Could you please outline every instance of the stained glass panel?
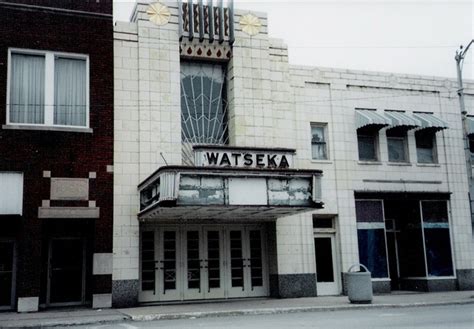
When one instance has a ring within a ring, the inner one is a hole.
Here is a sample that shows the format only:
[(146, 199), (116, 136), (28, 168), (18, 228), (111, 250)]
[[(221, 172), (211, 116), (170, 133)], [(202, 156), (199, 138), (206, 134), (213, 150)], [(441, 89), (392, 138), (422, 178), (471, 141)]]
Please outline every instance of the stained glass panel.
[(213, 64), (181, 62), (181, 109), (183, 152), (183, 158), (185, 162), (193, 163), (192, 148), (192, 144), (227, 144), (228, 139), (227, 110), (225, 75), (225, 67), (219, 64)]

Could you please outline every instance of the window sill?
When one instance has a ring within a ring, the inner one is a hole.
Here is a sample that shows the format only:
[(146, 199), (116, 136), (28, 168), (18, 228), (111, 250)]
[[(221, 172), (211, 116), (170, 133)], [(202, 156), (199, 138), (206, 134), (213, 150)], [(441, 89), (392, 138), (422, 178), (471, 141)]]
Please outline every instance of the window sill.
[(2, 125), (3, 130), (4, 129), (17, 130), (30, 130), (49, 131), (70, 132), (91, 133), (93, 133), (93, 128), (67, 127), (45, 126), (35, 125), (31, 125), (11, 124)]
[(454, 276), (438, 276), (440, 277), (434, 276), (415, 277), (402, 277), (399, 279), (406, 280), (449, 280), (456, 279), (456, 276), (452, 275)]
[(416, 166), (421, 167), (440, 167), (442, 166), (438, 163), (417, 163)]
[(359, 162), (358, 160), (358, 164), (363, 165), (382, 165), (383, 163), (379, 161), (364, 161), (360, 160)]
[(322, 160), (313, 159), (312, 158), (311, 163), (327, 164), (331, 164), (334, 162), (330, 160), (326, 160), (320, 159)]
[(412, 166), (412, 164), (411, 163), (403, 162), (388, 162), (387, 165), (392, 166)]

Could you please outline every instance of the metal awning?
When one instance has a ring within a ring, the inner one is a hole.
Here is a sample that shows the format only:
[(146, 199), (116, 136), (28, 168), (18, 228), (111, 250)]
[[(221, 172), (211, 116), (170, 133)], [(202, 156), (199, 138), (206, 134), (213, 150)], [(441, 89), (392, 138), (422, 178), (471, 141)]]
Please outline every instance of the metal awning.
[(140, 194), (140, 211), (137, 218), (142, 221), (179, 221), (208, 220), (229, 222), (238, 220), (263, 221), (314, 210), (323, 207), (321, 195), (321, 180), (322, 172), (318, 170), (280, 169), (253, 169), (229, 167), (223, 168), (179, 166), (166, 166), (159, 169), (142, 183), (138, 187)]
[(376, 126), (380, 128), (390, 125), (391, 121), (382, 115), (378, 114), (375, 110), (361, 109), (356, 109), (356, 129), (357, 129), (368, 126)]
[(414, 118), (420, 121), (422, 130), (423, 129), (430, 129), (441, 130), (446, 129), (448, 128), (448, 124), (444, 121), (434, 116), (433, 114), (429, 113), (413, 113)]
[(408, 129), (412, 129), (420, 126), (420, 122), (403, 112), (393, 111), (385, 111), (386, 118), (387, 117), (390, 121), (390, 128), (403, 127), (404, 127)]
[(466, 117), (467, 133), (469, 135), (474, 135), (474, 117)]

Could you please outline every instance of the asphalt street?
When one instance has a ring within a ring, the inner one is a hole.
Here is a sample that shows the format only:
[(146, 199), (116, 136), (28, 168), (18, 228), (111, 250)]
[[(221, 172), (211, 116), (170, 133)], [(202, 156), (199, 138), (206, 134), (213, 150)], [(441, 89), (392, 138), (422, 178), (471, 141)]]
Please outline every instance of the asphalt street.
[(262, 329), (299, 328), (333, 328), (350, 329), (383, 328), (463, 328), (474, 329), (474, 304), (466, 305), (437, 306), (405, 308), (390, 308), (359, 310), (351, 310), (323, 312), (309, 312), (282, 314), (202, 318), (179, 320), (163, 320), (143, 322), (128, 322), (88, 326), (78, 326), (74, 328), (103, 329), (121, 328), (125, 329), (146, 328), (223, 328), (227, 329), (248, 328)]

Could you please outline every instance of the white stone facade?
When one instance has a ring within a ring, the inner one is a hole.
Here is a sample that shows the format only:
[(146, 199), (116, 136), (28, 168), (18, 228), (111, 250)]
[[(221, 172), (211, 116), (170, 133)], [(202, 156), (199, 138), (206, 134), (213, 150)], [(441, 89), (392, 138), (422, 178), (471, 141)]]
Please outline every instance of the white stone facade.
[[(354, 191), (387, 192), (437, 192), (450, 193), (449, 213), (455, 270), (473, 270), (474, 251), (468, 193), (469, 189), (463, 147), (463, 135), (455, 81), (449, 79), (289, 65), (287, 48), (283, 41), (268, 38), (266, 14), (255, 13), (262, 25), (259, 33), (252, 37), (241, 30), (239, 19), (245, 12), (236, 11), (235, 16), (235, 40), (232, 57), (228, 65), (229, 145), (245, 147), (283, 147), (296, 149), (295, 167), (302, 169), (321, 169), (323, 173), (323, 196), (326, 209), (318, 210), (314, 214), (336, 216), (338, 269), (341, 273), (358, 261), (358, 248)], [(139, 3), (130, 23), (118, 22), (115, 27), (115, 89), (114, 224), (114, 244), (113, 281), (139, 280), (139, 235), (140, 225), (137, 219), (139, 204), (138, 184), (162, 165), (182, 165), (181, 144), (180, 69), (178, 11), (176, 2), (165, 2), (171, 12), (170, 23), (159, 26), (149, 21), (146, 13), (148, 3)], [(410, 162), (404, 165), (389, 163), (384, 128), (379, 135), (380, 161), (370, 163), (358, 161), (355, 108), (368, 108), (378, 110), (402, 110), (410, 114), (415, 111), (430, 112), (449, 124), (449, 129), (436, 133), (438, 164), (418, 164), (413, 130), (408, 132)], [(276, 223), (276, 265), (270, 265), (270, 274), (312, 274), (316, 273), (313, 232), (312, 213), (278, 219)], [(311, 123), (327, 123), (328, 145), (328, 159), (317, 161), (311, 158)]]

